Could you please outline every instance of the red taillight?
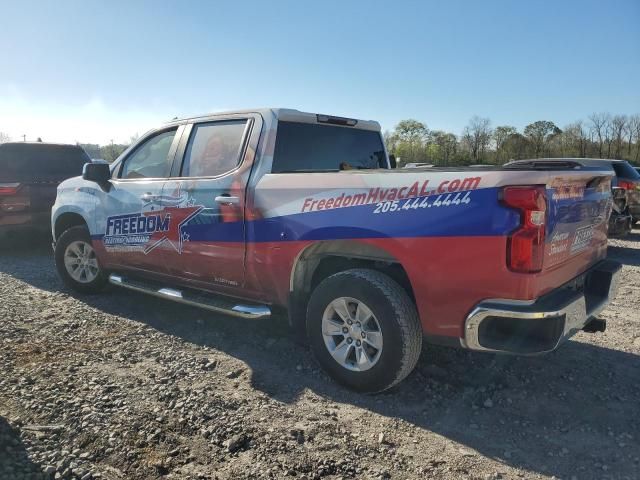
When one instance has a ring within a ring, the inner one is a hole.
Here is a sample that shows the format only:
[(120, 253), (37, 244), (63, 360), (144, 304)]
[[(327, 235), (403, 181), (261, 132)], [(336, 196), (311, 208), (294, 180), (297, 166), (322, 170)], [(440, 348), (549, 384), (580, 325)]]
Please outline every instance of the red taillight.
[(509, 235), (507, 246), (507, 264), (510, 269), (517, 272), (528, 273), (538, 272), (542, 270), (544, 255), (546, 220), (546, 195), (544, 186), (509, 186), (502, 189), (502, 202), (507, 206), (520, 211), (520, 226)]
[(0, 196), (4, 196), (13, 195), (17, 193), (20, 187), (20, 183), (0, 183)]
[(618, 180), (618, 187), (623, 188), (627, 190), (632, 191), (639, 187), (640, 183), (622, 180)]

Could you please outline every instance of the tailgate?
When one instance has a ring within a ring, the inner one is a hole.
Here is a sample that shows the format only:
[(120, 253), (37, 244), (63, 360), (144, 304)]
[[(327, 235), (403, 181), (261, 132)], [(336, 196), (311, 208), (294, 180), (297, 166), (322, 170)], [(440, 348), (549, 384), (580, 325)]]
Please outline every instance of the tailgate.
[(611, 172), (597, 170), (595, 171), (565, 172), (550, 172), (550, 178), (546, 186), (547, 200), (547, 224), (543, 270), (552, 269), (564, 264), (572, 264), (581, 270), (601, 259), (607, 240), (607, 227), (611, 206)]
[(55, 201), (57, 190), (58, 181), (22, 182), (17, 181), (11, 182), (0, 182), (0, 187), (4, 187), (0, 192), (0, 216), (14, 215), (16, 214), (49, 213)]

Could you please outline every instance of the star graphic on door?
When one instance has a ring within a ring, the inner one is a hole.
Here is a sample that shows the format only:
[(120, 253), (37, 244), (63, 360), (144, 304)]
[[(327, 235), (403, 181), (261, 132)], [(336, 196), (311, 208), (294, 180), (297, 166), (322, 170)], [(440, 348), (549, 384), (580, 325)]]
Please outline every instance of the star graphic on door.
[[(163, 218), (168, 218), (168, 229), (164, 231), (159, 231), (152, 234), (144, 251), (145, 255), (150, 252), (165, 242), (169, 242), (179, 255), (182, 253), (184, 243), (189, 241), (189, 234), (183, 231), (183, 227), (192, 219), (200, 213), (204, 206), (200, 205), (195, 205), (195, 200), (191, 197), (186, 200), (174, 206), (165, 206), (163, 209), (154, 211), (152, 215), (159, 215)], [(183, 198), (179, 185), (169, 198), (173, 198), (177, 200)]]

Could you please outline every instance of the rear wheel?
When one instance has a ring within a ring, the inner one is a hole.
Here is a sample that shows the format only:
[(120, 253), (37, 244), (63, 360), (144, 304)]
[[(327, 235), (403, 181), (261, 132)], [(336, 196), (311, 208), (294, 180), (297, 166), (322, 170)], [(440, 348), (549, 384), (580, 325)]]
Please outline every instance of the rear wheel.
[(77, 291), (84, 293), (96, 293), (103, 289), (107, 283), (107, 275), (98, 262), (87, 228), (83, 226), (75, 226), (63, 232), (56, 243), (55, 252), (56, 267), (61, 278), (67, 285)]
[(311, 347), (319, 363), (336, 381), (356, 391), (367, 393), (379, 392), (390, 388), (402, 380), (413, 370), (419, 357), (422, 343), (422, 332), (415, 306), (403, 288), (388, 276), (374, 270), (362, 269), (352, 269), (335, 274), (322, 281), (313, 292), (307, 310), (307, 332)]

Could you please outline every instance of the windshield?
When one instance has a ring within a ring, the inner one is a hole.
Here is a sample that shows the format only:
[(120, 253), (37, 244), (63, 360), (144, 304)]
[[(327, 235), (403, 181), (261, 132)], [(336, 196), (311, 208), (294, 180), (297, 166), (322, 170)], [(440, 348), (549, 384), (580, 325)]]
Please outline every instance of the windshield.
[(387, 168), (387, 162), (380, 132), (337, 126), (288, 122), (279, 121), (278, 126), (272, 172), (276, 173), (308, 171), (335, 171), (342, 170)]

